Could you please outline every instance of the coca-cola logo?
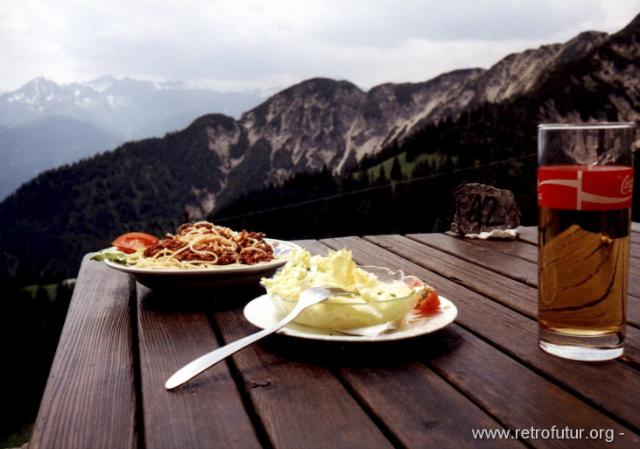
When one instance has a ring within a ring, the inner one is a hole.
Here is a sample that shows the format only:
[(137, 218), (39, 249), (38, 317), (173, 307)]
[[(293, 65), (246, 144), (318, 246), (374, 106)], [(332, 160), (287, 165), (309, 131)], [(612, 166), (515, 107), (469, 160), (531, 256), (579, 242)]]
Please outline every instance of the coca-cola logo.
[(559, 165), (553, 166), (538, 167), (538, 204), (543, 207), (570, 210), (613, 210), (631, 207), (633, 180), (633, 169), (629, 167), (587, 167), (576, 165)]
[(621, 186), (621, 194), (626, 195), (630, 194), (632, 193), (633, 185), (633, 180), (631, 176), (627, 175), (622, 181)]

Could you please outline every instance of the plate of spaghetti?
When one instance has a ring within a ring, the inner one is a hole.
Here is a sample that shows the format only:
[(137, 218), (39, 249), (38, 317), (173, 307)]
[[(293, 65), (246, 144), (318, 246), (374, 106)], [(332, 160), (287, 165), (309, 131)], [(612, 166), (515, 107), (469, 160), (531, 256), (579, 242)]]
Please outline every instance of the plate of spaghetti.
[(290, 242), (267, 238), (261, 232), (237, 231), (205, 221), (184, 224), (178, 228), (175, 234), (168, 234), (162, 238), (139, 232), (132, 232), (121, 235), (112, 242), (112, 247), (98, 252), (91, 259), (103, 262), (111, 268), (131, 274), (142, 284), (151, 288), (176, 287), (206, 287), (257, 283), (261, 277), (270, 275), (287, 262), (289, 253), (298, 246)]

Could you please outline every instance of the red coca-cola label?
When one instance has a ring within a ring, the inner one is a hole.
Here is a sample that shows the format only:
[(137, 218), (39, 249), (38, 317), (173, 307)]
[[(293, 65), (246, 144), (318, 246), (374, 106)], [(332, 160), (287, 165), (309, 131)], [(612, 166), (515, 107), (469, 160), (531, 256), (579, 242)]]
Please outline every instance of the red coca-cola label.
[(538, 167), (538, 205), (547, 208), (570, 210), (609, 210), (622, 209), (631, 207), (633, 182), (633, 168), (621, 166), (595, 166), (557, 165), (557, 166)]

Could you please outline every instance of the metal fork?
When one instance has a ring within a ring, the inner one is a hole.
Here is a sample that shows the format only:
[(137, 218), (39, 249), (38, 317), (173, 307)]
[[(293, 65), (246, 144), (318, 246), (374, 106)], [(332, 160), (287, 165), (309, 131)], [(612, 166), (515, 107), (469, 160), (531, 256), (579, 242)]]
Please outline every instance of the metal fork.
[(167, 390), (173, 389), (189, 380), (238, 351), (277, 331), (291, 322), (304, 310), (325, 300), (332, 296), (348, 295), (354, 293), (340, 288), (326, 287), (312, 287), (302, 292), (296, 305), (292, 311), (284, 318), (273, 326), (242, 338), (208, 353), (194, 360), (180, 369), (175, 373), (166, 381), (165, 386)]

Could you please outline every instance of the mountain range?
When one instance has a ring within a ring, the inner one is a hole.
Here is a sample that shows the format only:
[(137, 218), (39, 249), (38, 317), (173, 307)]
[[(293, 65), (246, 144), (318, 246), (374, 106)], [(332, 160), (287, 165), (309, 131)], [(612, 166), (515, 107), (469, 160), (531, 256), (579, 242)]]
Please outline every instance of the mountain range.
[(209, 89), (197, 89), (180, 82), (157, 82), (106, 76), (89, 81), (60, 85), (46, 78), (36, 78), (18, 89), (0, 95), (0, 160), (4, 162), (0, 171), (0, 200), (12, 192), (21, 184), (41, 172), (115, 147), (128, 140), (163, 135), (167, 132), (183, 128), (196, 118), (206, 113), (219, 112), (235, 116), (260, 102), (262, 98), (257, 91), (237, 92), (220, 92)]
[[(254, 195), (261, 198), (258, 204), (247, 203), (252, 210), (267, 205), (259, 193), (265, 189), (292, 188), (288, 179), (300, 174), (326, 171), (342, 186), (369, 178), (372, 167), (377, 167), (378, 178), (394, 179), (385, 170), (392, 160), (419, 161), (431, 174), (446, 175), (452, 169), (467, 171), (500, 161), (528, 157), (535, 153), (535, 124), (542, 121), (640, 120), (640, 17), (636, 19), (618, 33), (585, 32), (564, 43), (548, 45), (508, 56), (487, 70), (475, 68), (447, 73), (421, 83), (383, 84), (364, 91), (348, 81), (319, 78), (307, 80), (275, 94), (237, 119), (219, 114), (205, 114), (184, 129), (159, 138), (129, 142), (114, 150), (38, 176), (0, 204), (0, 247), (5, 251), (0, 270), (11, 275), (72, 275), (82, 253), (107, 245), (112, 237), (124, 231), (137, 230), (160, 233), (188, 219), (212, 215)], [(525, 165), (519, 162), (510, 181), (521, 198), (533, 199), (534, 159)], [(420, 199), (429, 214), (428, 199), (412, 197), (413, 204)], [(414, 176), (402, 167), (399, 176)]]

